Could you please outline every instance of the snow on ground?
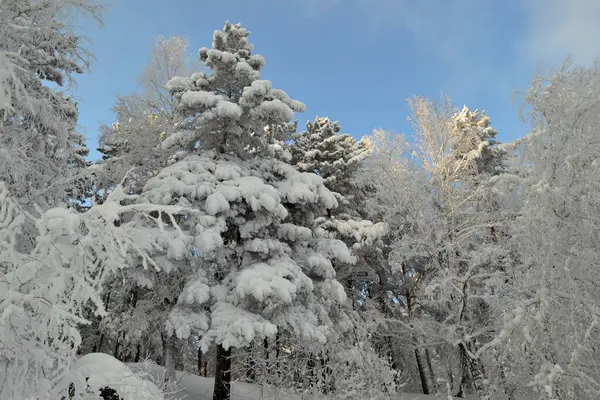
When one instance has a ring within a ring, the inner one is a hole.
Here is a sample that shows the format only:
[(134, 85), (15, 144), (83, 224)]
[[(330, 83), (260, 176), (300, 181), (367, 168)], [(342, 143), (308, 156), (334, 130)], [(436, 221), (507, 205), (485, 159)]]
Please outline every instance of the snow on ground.
[(96, 393), (101, 389), (107, 386), (118, 391), (119, 396), (125, 400), (159, 400), (163, 397), (161, 392), (155, 385), (139, 376), (124, 364), (108, 354), (98, 353), (91, 353), (79, 358), (74, 365), (72, 370), (72, 374), (69, 378), (73, 382), (77, 382), (79, 387), (85, 387), (86, 382), (89, 389), (89, 393)]
[[(279, 389), (270, 387), (266, 388), (242, 382), (233, 382), (232, 387), (232, 400), (336, 400), (328, 396), (316, 396), (302, 395), (289, 390)], [(176, 376), (178, 381), (177, 385), (179, 389), (176, 395), (176, 400), (212, 400), (213, 378), (208, 378), (177, 371)], [(164, 368), (154, 364), (150, 365), (146, 364), (130, 364), (129, 367), (134, 371), (143, 371), (148, 373), (156, 379), (160, 379), (164, 374)], [(436, 395), (411, 394), (394, 394), (389, 400), (447, 400), (448, 396)], [(477, 396), (468, 398), (465, 400), (476, 400)]]

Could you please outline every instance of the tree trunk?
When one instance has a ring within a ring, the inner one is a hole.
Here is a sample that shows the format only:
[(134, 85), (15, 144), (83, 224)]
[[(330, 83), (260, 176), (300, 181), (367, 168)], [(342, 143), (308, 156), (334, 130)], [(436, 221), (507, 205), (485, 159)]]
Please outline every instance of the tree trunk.
[(324, 353), (322, 352), (320, 356), (321, 373), (320, 391), (324, 394), (328, 394), (327, 380), (326, 363), (326, 359)]
[(278, 329), (276, 334), (275, 343), (275, 352), (276, 372), (277, 376), (279, 377), (281, 376), (280, 365), (279, 357), (280, 355), (280, 336), (279, 329)]
[(121, 360), (119, 356), (120, 343), (118, 338), (117, 337), (113, 355), (116, 359)]
[(254, 342), (252, 342), (248, 347), (248, 352), (249, 356), (247, 364), (246, 374), (246, 378), (248, 382), (254, 383), (256, 380), (256, 363), (254, 358), (254, 354), (255, 348)]
[(491, 396), (485, 384), (486, 378), (485, 370), (483, 364), (479, 358), (473, 358), (468, 355), (475, 352), (472, 343), (463, 344), (460, 345), (463, 371), (463, 378), (461, 381), (461, 387), (459, 393), (464, 395), (464, 386), (472, 386), (474, 390), (477, 394), (480, 400), (490, 400)]
[(470, 366), (472, 380), (475, 390), (478, 395), (480, 400), (490, 400), (491, 398), (490, 394), (487, 389), (485, 383), (486, 379), (485, 372), (483, 364), (479, 358), (475, 359), (471, 359)]
[(460, 398), (464, 398), (466, 394), (465, 392), (465, 388), (471, 386), (471, 380), (469, 374), (468, 360), (468, 356), (463, 345), (459, 346), (460, 358), (460, 370), (461, 372), (459, 384), (459, 390), (456, 396)]
[(399, 382), (401, 372), (400, 363), (397, 356), (392, 338), (388, 336), (385, 340), (388, 348), (388, 356), (391, 368), (395, 371), (394, 384), (395, 388), (398, 388), (400, 381)]
[(197, 364), (198, 374), (199, 376), (203, 376), (202, 373), (202, 358), (203, 360), (201, 346), (198, 347), (197, 356)]
[(174, 336), (167, 337), (161, 333), (161, 339), (163, 347), (163, 358), (165, 370), (165, 374), (164, 379), (167, 384), (176, 382), (176, 375), (174, 351)]
[(213, 400), (230, 400), (231, 378), (231, 350), (229, 349), (225, 350), (222, 345), (217, 345), (216, 363), (215, 374), (215, 379), (213, 395)]
[[(97, 333), (99, 337), (99, 339), (98, 343), (94, 345), (92, 353), (93, 352), (102, 352), (103, 343), (104, 339), (104, 335), (105, 334), (100, 331), (100, 325), (101, 319), (98, 324), (98, 328)], [(111, 293), (110, 289), (106, 294), (105, 298), (103, 302), (105, 306), (105, 311), (108, 311), (109, 307)]]
[(333, 372), (329, 365), (330, 364), (329, 351), (327, 350), (321, 353), (321, 360), (320, 358), (322, 372), (321, 373), (322, 379), (321, 390), (323, 394), (331, 394), (334, 390), (333, 376)]
[(425, 356), (429, 374), (429, 376), (431, 383), (431, 389), (433, 393), (437, 393), (437, 387), (434, 373), (431, 360), (430, 352), (428, 348), (426, 348), (425, 351)]
[(265, 337), (263, 341), (265, 364), (264, 373), (267, 375), (263, 378), (265, 378), (265, 382), (270, 382), (270, 377), (271, 367), (269, 361), (269, 346), (268, 339)]
[(307, 385), (309, 389), (314, 389), (316, 385), (316, 363), (315, 356), (311, 353), (307, 356), (309, 357), (307, 362), (308, 376), (308, 381)]
[(141, 346), (139, 343), (136, 347), (136, 352), (134, 360), (134, 363), (138, 363), (140, 359), (141, 353)]
[(104, 339), (104, 333), (103, 333), (101, 334), (100, 335), (99, 340), (97, 344), (98, 345), (94, 345), (93, 350), (94, 354), (96, 352), (102, 352), (102, 350)]
[(174, 358), (174, 362), (175, 370), (182, 371), (185, 369), (183, 354), (182, 350), (184, 345), (180, 339), (173, 335), (171, 338), (171, 348), (172, 354)]
[(432, 385), (430, 380), (425, 358), (423, 352), (420, 348), (415, 348), (414, 353), (415, 351), (415, 356), (422, 387), (423, 394), (432, 394)]
[(448, 361), (446, 363), (446, 368), (448, 383), (447, 382), (448, 394), (450, 395), (455, 392), (454, 391), (454, 376), (452, 364)]

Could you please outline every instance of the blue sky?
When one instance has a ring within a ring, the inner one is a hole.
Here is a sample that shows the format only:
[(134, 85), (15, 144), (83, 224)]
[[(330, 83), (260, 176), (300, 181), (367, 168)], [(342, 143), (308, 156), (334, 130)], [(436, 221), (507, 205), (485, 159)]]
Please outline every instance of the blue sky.
[(210, 46), (214, 29), (221, 29), (225, 21), (239, 22), (252, 32), (250, 40), (267, 61), (261, 76), (307, 105), (307, 111), (299, 115), (300, 125), (320, 114), (340, 121), (344, 132), (359, 138), (377, 128), (409, 133), (407, 98), (415, 94), (435, 98), (443, 92), (451, 97), (456, 105), (487, 110), (502, 141), (510, 141), (526, 133), (527, 129), (519, 119), (517, 107), (511, 103), (513, 90), (526, 88), (541, 61), (548, 65), (557, 65), (567, 52), (574, 53), (577, 62), (588, 63), (600, 55), (600, 1), (596, 0), (235, 0), (203, 1), (119, 0), (114, 2), (106, 15), (104, 29), (98, 29), (92, 24), (82, 22), (82, 31), (92, 39), (91, 49), (96, 58), (90, 72), (78, 77), (74, 95), (80, 103), (80, 123), (88, 140), (92, 158), (99, 158), (95, 150), (99, 123), (112, 123), (114, 118), (110, 110), (116, 94), (126, 94), (136, 90), (136, 80), (149, 58), (151, 46), (157, 36), (183, 35), (189, 38), (192, 55), (202, 46)]

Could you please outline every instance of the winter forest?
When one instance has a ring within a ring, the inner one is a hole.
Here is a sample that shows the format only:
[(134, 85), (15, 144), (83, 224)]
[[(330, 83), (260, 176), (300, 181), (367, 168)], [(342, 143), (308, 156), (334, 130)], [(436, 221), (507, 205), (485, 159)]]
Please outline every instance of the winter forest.
[(0, 0), (0, 400), (363, 399), (597, 400), (600, 396), (600, 65), (584, 67), (568, 61), (549, 74), (540, 73), (520, 95), (518, 104), (529, 134), (502, 144), (490, 116), (473, 105), (457, 106), (448, 96), (408, 98), (412, 131), (403, 134), (377, 129), (359, 139), (344, 132), (343, 121), (330, 120), (325, 109), (315, 118), (302, 115), (305, 106), (260, 74), (270, 57), (252, 44), (251, 26), (219, 20), (192, 61), (187, 57), (188, 41), (183, 36), (158, 37), (140, 78), (140, 92), (119, 94), (114, 103), (115, 123), (100, 126), (98, 149), (103, 159), (91, 161), (84, 136), (78, 129), (78, 103), (66, 94), (71, 81), (88, 70), (92, 55), (72, 21), (79, 12), (102, 23), (103, 7), (81, 0)]

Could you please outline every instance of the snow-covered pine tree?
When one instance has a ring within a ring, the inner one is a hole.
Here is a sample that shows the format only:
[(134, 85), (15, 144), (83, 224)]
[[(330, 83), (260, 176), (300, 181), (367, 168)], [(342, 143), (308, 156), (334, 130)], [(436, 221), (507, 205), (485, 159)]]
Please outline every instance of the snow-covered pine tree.
[[(139, 78), (139, 90), (128, 95), (118, 95), (112, 110), (116, 115), (116, 122), (111, 125), (100, 125), (99, 151), (102, 155), (103, 160), (94, 165), (94, 180), (96, 192), (93, 196), (95, 204), (101, 204), (113, 188), (121, 182), (128, 194), (139, 194), (147, 181), (158, 173), (168, 162), (168, 152), (161, 150), (161, 142), (175, 130), (179, 119), (174, 100), (164, 85), (169, 78), (189, 74), (188, 40), (179, 36), (167, 38), (161, 36), (155, 40), (149, 61)], [(89, 316), (93, 323), (85, 329), (84, 344), (80, 350), (84, 353), (102, 351), (112, 352), (115, 357), (124, 361), (137, 361), (142, 354), (162, 364), (161, 328), (147, 319), (146, 315), (156, 314), (159, 319), (169, 310), (144, 284), (140, 284), (138, 271), (126, 271), (109, 279), (115, 284), (108, 284), (103, 297), (108, 314), (102, 319)]]
[(338, 215), (343, 212), (356, 216), (360, 211), (361, 193), (353, 179), (362, 161), (369, 157), (369, 151), (362, 142), (356, 140), (348, 134), (342, 134), (339, 122), (330, 120), (326, 117), (317, 117), (313, 122), (308, 120), (305, 131), (293, 136), (293, 144), (289, 147), (293, 157), (292, 163), (299, 171), (315, 173), (322, 177), (328, 189), (335, 193), (341, 206), (333, 212)]
[[(358, 141), (348, 134), (342, 134), (340, 124), (325, 117), (317, 117), (313, 122), (309, 121), (304, 132), (294, 135), (289, 147), (293, 156), (292, 163), (298, 171), (314, 173), (323, 178), (325, 186), (334, 193), (340, 206), (315, 221), (322, 236), (342, 240), (350, 247), (357, 258), (357, 262), (352, 264), (334, 263), (338, 278), (345, 288), (347, 293), (351, 293), (351, 302), (355, 309), (367, 287), (380, 287), (380, 295), (390, 289), (389, 275), (383, 267), (383, 239), (387, 232), (387, 225), (381, 221), (375, 223), (365, 218), (368, 213), (365, 206), (365, 187), (357, 182), (357, 173), (371, 153), (364, 141)], [(356, 334), (338, 331), (339, 335), (336, 342), (345, 342), (348, 351), (353, 351), (355, 345), (359, 340)], [(318, 363), (323, 363), (323, 358), (327, 359), (330, 366), (337, 362), (336, 355), (340, 353), (340, 344), (336, 343), (337, 348), (326, 348), (321, 351), (327, 355), (322, 356)], [(376, 296), (383, 301), (390, 300), (386, 295)], [(357, 313), (354, 318), (358, 320), (362, 317)], [(387, 359), (389, 350), (384, 353)]]
[[(188, 74), (191, 63), (188, 56), (188, 42), (186, 38), (178, 36), (167, 38), (161, 36), (155, 40), (149, 61), (140, 76), (138, 91), (127, 95), (118, 95), (112, 110), (116, 115), (116, 122), (111, 125), (100, 125), (99, 151), (104, 159), (94, 166), (96, 192), (94, 198), (96, 204), (101, 203), (112, 188), (124, 179), (122, 183), (129, 194), (139, 194), (147, 181), (167, 165), (169, 153), (161, 149), (160, 143), (175, 130), (180, 119), (176, 109), (176, 103), (164, 85), (172, 77)], [(162, 364), (161, 329), (155, 324), (149, 323), (145, 315), (156, 313), (159, 317), (164, 314), (166, 309), (163, 303), (154, 301), (153, 293), (139, 283), (126, 272), (121, 276), (112, 277), (116, 284), (109, 287), (103, 297), (107, 302), (107, 316), (101, 320), (94, 318), (94, 323), (87, 330), (83, 352), (96, 351), (101, 348), (112, 352), (115, 357), (124, 361), (139, 359), (142, 353)]]
[[(199, 215), (183, 215), (179, 222), (171, 219), (158, 233), (165, 254), (160, 267), (167, 273), (186, 273), (177, 269), (181, 263), (195, 267), (193, 274), (187, 275), (184, 288), (169, 299), (174, 306), (166, 323), (167, 332), (183, 338), (200, 333), (204, 350), (212, 343), (217, 344), (217, 355), (214, 400), (229, 399), (230, 381), (230, 351), (264, 338), (274, 338), (278, 328), (288, 329), (305, 340), (325, 341), (332, 326), (331, 311), (346, 299), (343, 287), (337, 282), (331, 260), (354, 261), (347, 246), (339, 240), (317, 237), (314, 220), (336, 206), (336, 198), (323, 184), (323, 179), (314, 174), (300, 173), (280, 159), (266, 134), (270, 128), (288, 125), (295, 112), (304, 110), (304, 105), (289, 98), (283, 91), (272, 88), (271, 82), (258, 79), (265, 59), (252, 53), (253, 47), (248, 40), (249, 32), (239, 25), (227, 22), (223, 30), (214, 32), (213, 47), (199, 49), (200, 58), (212, 72), (171, 79), (166, 85), (178, 99), (178, 109), (187, 119), (184, 131), (174, 133), (163, 142), (163, 147), (185, 149), (186, 154), (147, 182), (141, 197), (155, 204), (180, 204), (198, 211)], [(173, 239), (172, 232), (184, 232), (185, 240)]]
[(450, 141), (449, 166), (451, 173), (455, 175), (455, 179), (465, 180), (467, 176), (491, 176), (496, 175), (504, 169), (502, 148), (498, 146), (499, 142), (495, 139), (498, 133), (491, 125), (491, 120), (483, 111), (480, 115), (479, 110), (472, 111), (465, 106), (452, 117), (452, 132)]
[[(314, 122), (308, 122), (306, 131), (294, 136), (294, 141), (289, 147), (293, 157), (291, 162), (299, 171), (314, 173), (323, 178), (325, 186), (334, 193), (340, 205), (325, 216), (316, 220), (323, 234), (345, 241), (347, 245), (353, 247), (355, 253), (361, 261), (344, 270), (341, 265), (337, 266), (339, 279), (342, 275), (346, 289), (356, 293), (364, 288), (365, 280), (373, 271), (366, 261), (373, 261), (381, 254), (382, 238), (386, 232), (387, 226), (384, 222), (374, 223), (364, 217), (368, 214), (365, 208), (365, 187), (356, 181), (358, 171), (371, 152), (362, 141), (358, 141), (349, 135), (339, 133), (341, 128), (338, 122), (331, 121), (325, 117), (317, 117)], [(381, 278), (385, 274), (375, 273)]]

